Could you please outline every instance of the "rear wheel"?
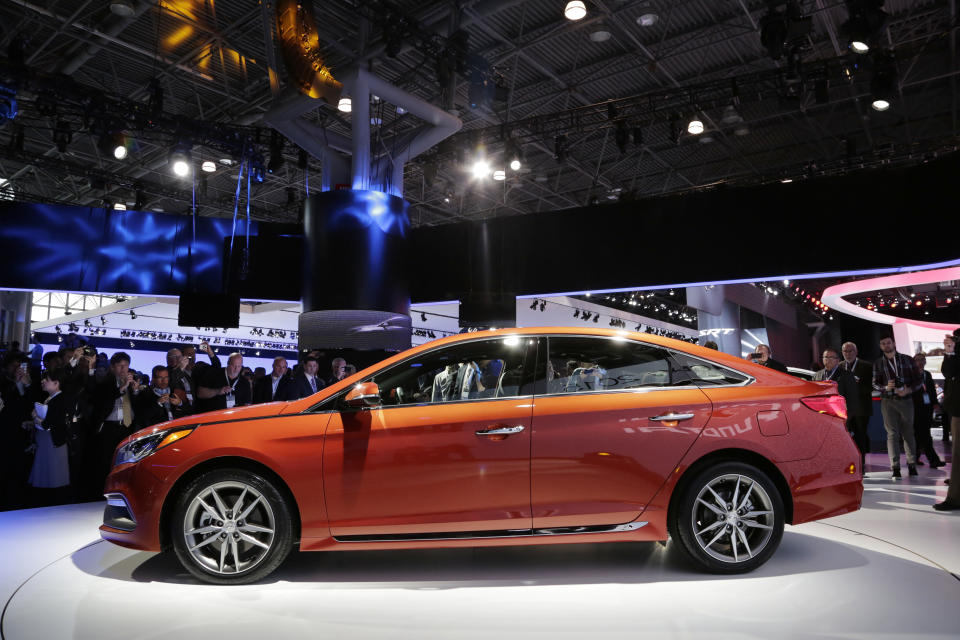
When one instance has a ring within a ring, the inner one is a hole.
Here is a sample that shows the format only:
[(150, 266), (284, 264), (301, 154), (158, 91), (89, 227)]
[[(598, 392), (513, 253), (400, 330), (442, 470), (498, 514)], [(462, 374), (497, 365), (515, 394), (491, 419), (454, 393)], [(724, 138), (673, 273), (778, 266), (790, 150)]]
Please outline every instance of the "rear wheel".
[(670, 517), (670, 532), (677, 538), (683, 551), (699, 566), (713, 573), (741, 573), (751, 571), (766, 562), (776, 549), (782, 537), (785, 518), (782, 500), (774, 484), (764, 472), (748, 464), (737, 462), (724, 462), (709, 467), (700, 472), (686, 485)]
[(189, 572), (202, 581), (217, 584), (241, 584), (257, 581), (272, 573), (285, 559), (292, 547), (292, 530), (290, 509), (284, 497), (270, 481), (255, 473), (241, 469), (222, 469), (205, 473), (191, 482), (178, 498), (171, 526), (171, 534), (178, 559)]

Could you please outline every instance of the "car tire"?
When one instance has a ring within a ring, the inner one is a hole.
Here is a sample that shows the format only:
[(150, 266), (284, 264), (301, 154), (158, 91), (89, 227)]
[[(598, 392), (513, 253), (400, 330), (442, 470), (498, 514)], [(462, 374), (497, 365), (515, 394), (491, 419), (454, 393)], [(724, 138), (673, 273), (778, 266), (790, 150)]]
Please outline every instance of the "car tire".
[(785, 519), (783, 502), (779, 492), (767, 474), (754, 466), (745, 463), (729, 461), (712, 465), (698, 472), (690, 481), (685, 483), (680, 496), (670, 514), (668, 526), (671, 535), (685, 554), (699, 567), (712, 573), (733, 574), (752, 571), (767, 561), (778, 547), (782, 537)]
[(171, 524), (171, 537), (178, 560), (196, 579), (213, 584), (245, 584), (260, 580), (272, 573), (286, 558), (293, 545), (291, 509), (283, 495), (271, 481), (254, 472), (236, 468), (209, 471), (192, 480), (178, 496)]

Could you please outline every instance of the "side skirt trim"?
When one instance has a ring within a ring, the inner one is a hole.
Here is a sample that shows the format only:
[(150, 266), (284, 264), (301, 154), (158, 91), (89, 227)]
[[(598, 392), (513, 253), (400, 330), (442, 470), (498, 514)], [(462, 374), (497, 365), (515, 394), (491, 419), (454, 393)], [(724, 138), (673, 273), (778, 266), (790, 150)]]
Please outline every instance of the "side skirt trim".
[(625, 524), (531, 529), (478, 531), (400, 534), (333, 536), (337, 542), (389, 542), (412, 541), (461, 540), (477, 539), (546, 537), (560, 535), (576, 535), (600, 533), (609, 533), (633, 531), (648, 525), (647, 521), (636, 521)]

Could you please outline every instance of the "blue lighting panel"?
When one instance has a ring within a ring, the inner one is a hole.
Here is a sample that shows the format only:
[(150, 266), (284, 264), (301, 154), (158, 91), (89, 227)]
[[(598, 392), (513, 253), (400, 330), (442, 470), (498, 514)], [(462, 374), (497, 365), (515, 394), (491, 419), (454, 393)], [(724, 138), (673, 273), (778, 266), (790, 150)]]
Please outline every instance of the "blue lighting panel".
[[(192, 285), (200, 292), (220, 291), (223, 275), (224, 239), (231, 235), (231, 219), (196, 218), (196, 242), (191, 249), (192, 217), (146, 212), (123, 211), (44, 204), (12, 203), (0, 205), (0, 252), (6, 265), (0, 274), (0, 288), (31, 290), (59, 290), (137, 295), (178, 295)], [(238, 247), (242, 246), (242, 237), (247, 232), (241, 219), (236, 228)], [(250, 227), (251, 236), (257, 234), (257, 222)]]

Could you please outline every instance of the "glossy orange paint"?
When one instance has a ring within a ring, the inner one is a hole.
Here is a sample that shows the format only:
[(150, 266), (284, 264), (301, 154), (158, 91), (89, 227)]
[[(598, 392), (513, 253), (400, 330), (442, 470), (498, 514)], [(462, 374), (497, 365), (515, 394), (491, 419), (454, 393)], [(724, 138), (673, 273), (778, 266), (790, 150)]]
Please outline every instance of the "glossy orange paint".
[[(863, 492), (859, 456), (840, 419), (815, 413), (798, 402), (801, 397), (831, 392), (831, 386), (797, 379), (730, 356), (662, 337), (608, 329), (547, 327), (472, 333), (437, 340), (397, 355), (302, 400), (221, 411), (188, 417), (145, 430), (130, 438), (173, 427), (197, 426), (193, 433), (135, 463), (121, 464), (110, 473), (105, 492), (124, 494), (138, 523), (132, 532), (101, 526), (103, 538), (136, 549), (159, 551), (169, 538), (161, 529), (179, 489), (198, 469), (239, 464), (253, 465), (276, 478), (289, 493), (300, 522), (299, 541), (301, 550), (447, 547), (666, 539), (670, 501), (686, 474), (707, 460), (729, 458), (759, 461), (783, 489), (794, 524), (858, 509)], [(584, 335), (632, 339), (680, 351), (724, 365), (755, 378), (754, 383), (742, 387), (657, 389), (536, 396), (317, 412), (309, 410), (366, 380), (381, 369), (427, 351), (462, 341), (514, 335)], [(649, 523), (638, 530), (553, 536), (495, 537), (448, 540), (337, 541), (342, 536), (515, 530), (621, 524), (637, 520)], [(770, 412), (778, 412), (787, 426), (765, 436), (759, 426)], [(503, 426), (524, 428), (501, 439), (476, 433)], [(674, 424), (650, 420), (667, 412), (693, 415)], [(854, 475), (845, 471), (851, 462), (857, 466)]]

